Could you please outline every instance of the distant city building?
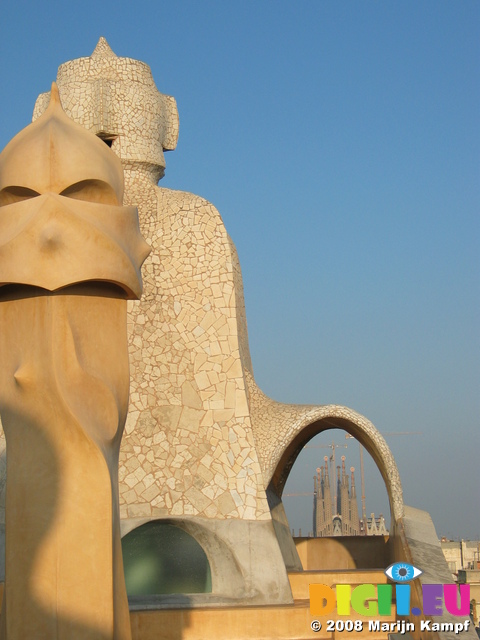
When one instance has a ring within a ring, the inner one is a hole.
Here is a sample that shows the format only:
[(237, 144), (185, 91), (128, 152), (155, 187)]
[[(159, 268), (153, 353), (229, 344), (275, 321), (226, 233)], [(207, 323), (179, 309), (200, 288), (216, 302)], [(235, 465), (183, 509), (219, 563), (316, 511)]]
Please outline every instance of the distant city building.
[(366, 528), (365, 535), (388, 535), (388, 531), (386, 525), (385, 517), (381, 514), (376, 518), (373, 512), (370, 517), (366, 520)]
[(314, 537), (319, 537), (349, 535), (360, 535), (360, 523), (357, 504), (354, 474), (354, 467), (351, 468), (351, 488), (349, 484), (349, 478), (345, 469), (345, 456), (342, 456), (342, 467), (337, 466), (337, 484), (336, 491), (332, 494), (328, 466), (328, 457), (325, 458), (325, 466), (317, 469), (317, 474), (314, 478), (314, 515), (313, 519)]
[(346, 473), (345, 464), (345, 456), (342, 456), (342, 466), (337, 466), (336, 491), (331, 485), (328, 464), (328, 457), (324, 456), (325, 465), (317, 469), (317, 473), (314, 477), (313, 531), (313, 537), (371, 535), (388, 535), (384, 515), (376, 517), (373, 512), (369, 518), (359, 519), (355, 482), (354, 467), (350, 467), (351, 477)]
[(464, 569), (480, 569), (480, 541), (476, 540), (475, 541), (465, 540), (456, 541), (443, 538), (440, 541), (442, 550), (450, 570), (456, 579), (459, 570)]
[(472, 541), (466, 540), (455, 541), (442, 538), (440, 542), (442, 550), (454, 580), (458, 584), (469, 584), (471, 601), (470, 605), (471, 609), (471, 616), (474, 623), (475, 627), (479, 627), (480, 611), (480, 540), (476, 540)]

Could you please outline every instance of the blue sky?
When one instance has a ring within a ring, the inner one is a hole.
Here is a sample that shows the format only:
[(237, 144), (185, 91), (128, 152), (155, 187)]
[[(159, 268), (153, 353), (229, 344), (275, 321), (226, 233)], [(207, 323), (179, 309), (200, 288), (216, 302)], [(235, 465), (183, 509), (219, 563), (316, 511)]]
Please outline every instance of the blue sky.
[[(480, 446), (479, 223), (480, 4), (475, 1), (374, 1), (138, 2), (37, 3), (7, 0), (3, 5), (0, 78), (3, 94), (0, 124), (0, 147), (29, 122), (37, 94), (48, 89), (61, 62), (90, 54), (102, 34), (117, 54), (147, 61), (160, 91), (176, 96), (181, 119), (178, 149), (166, 155), (167, 169), (160, 186), (191, 191), (215, 203), (237, 247), (243, 271), (251, 351), (257, 382), (268, 395), (286, 402), (348, 405), (366, 416), (383, 432), (418, 431), (422, 434), (388, 439), (400, 470), (406, 503), (430, 511), (439, 535), (480, 538), (479, 459)], [(311, 491), (313, 473), (327, 451), (309, 449), (295, 467), (288, 488), (293, 492)], [(367, 511), (387, 512), (385, 494), (375, 470), (367, 464)], [(292, 528), (311, 529), (311, 499), (287, 499)], [(349, 445), (346, 464), (358, 467), (356, 447)], [(319, 442), (329, 444), (333, 435), (327, 433)]]

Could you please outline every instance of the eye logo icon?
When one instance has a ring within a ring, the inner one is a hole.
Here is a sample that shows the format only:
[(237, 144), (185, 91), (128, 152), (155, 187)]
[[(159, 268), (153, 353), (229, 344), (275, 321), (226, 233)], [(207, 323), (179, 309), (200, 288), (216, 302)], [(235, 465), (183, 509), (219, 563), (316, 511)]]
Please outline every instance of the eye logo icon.
[(414, 579), (421, 575), (423, 572), (419, 569), (414, 566), (407, 563), (402, 563), (398, 562), (389, 566), (384, 572), (387, 577), (394, 581), (398, 583), (404, 583), (409, 582)]
[[(412, 588), (410, 582), (424, 573), (421, 569), (404, 562), (396, 562), (384, 570), (385, 575), (396, 584), (363, 584), (359, 585), (337, 584), (335, 589), (325, 584), (309, 584), (310, 606), (310, 614), (316, 616), (326, 616), (336, 608), (338, 616), (350, 616), (351, 608), (359, 615), (371, 617), (390, 615), (394, 604), (397, 616), (443, 616), (443, 607), (453, 616), (468, 617), (470, 609), (470, 584), (417, 584), (415, 596), (415, 606), (411, 607)], [(440, 622), (430, 629), (428, 621), (421, 621), (428, 626), (421, 626), (421, 630), (444, 630)], [(369, 630), (380, 630), (381, 621), (370, 622)], [(398, 629), (399, 634), (415, 630), (414, 624), (410, 622), (411, 627)], [(459, 633), (463, 623), (458, 622), (454, 632)], [(312, 621), (312, 631), (319, 631), (320, 627), (314, 629)], [(457, 599), (460, 591), (460, 605)], [(465, 624), (471, 624), (468, 619)], [(448, 627), (449, 631), (454, 627)]]

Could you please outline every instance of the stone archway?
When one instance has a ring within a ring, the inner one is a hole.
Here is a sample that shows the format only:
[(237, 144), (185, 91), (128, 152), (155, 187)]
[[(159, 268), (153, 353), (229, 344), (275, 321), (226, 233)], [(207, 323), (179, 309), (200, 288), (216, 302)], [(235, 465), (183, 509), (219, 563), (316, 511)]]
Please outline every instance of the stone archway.
[(122, 552), (127, 592), (129, 596), (194, 593), (208, 593), (212, 591), (211, 569), (206, 553), (194, 537), (178, 526), (158, 520), (152, 520), (130, 531), (122, 540)]
[(351, 409), (338, 405), (324, 405), (326, 406), (310, 407), (290, 426), (288, 437), (282, 449), (275, 452), (270, 461), (271, 474), (268, 478), (268, 489), (281, 499), (286, 480), (293, 465), (301, 450), (309, 440), (318, 434), (330, 429), (342, 429), (357, 439), (372, 457), (378, 468), (386, 485), (392, 519), (392, 524), (400, 519), (404, 512), (402, 487), (397, 467), (392, 454), (384, 438), (369, 420)]

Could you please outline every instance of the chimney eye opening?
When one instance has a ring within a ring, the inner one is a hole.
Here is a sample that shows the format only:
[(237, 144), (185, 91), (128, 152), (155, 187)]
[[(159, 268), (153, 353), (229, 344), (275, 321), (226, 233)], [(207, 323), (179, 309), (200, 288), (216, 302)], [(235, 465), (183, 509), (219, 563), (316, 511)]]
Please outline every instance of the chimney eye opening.
[(111, 148), (113, 143), (117, 138), (118, 136), (116, 135), (101, 131), (96, 134), (107, 146)]

